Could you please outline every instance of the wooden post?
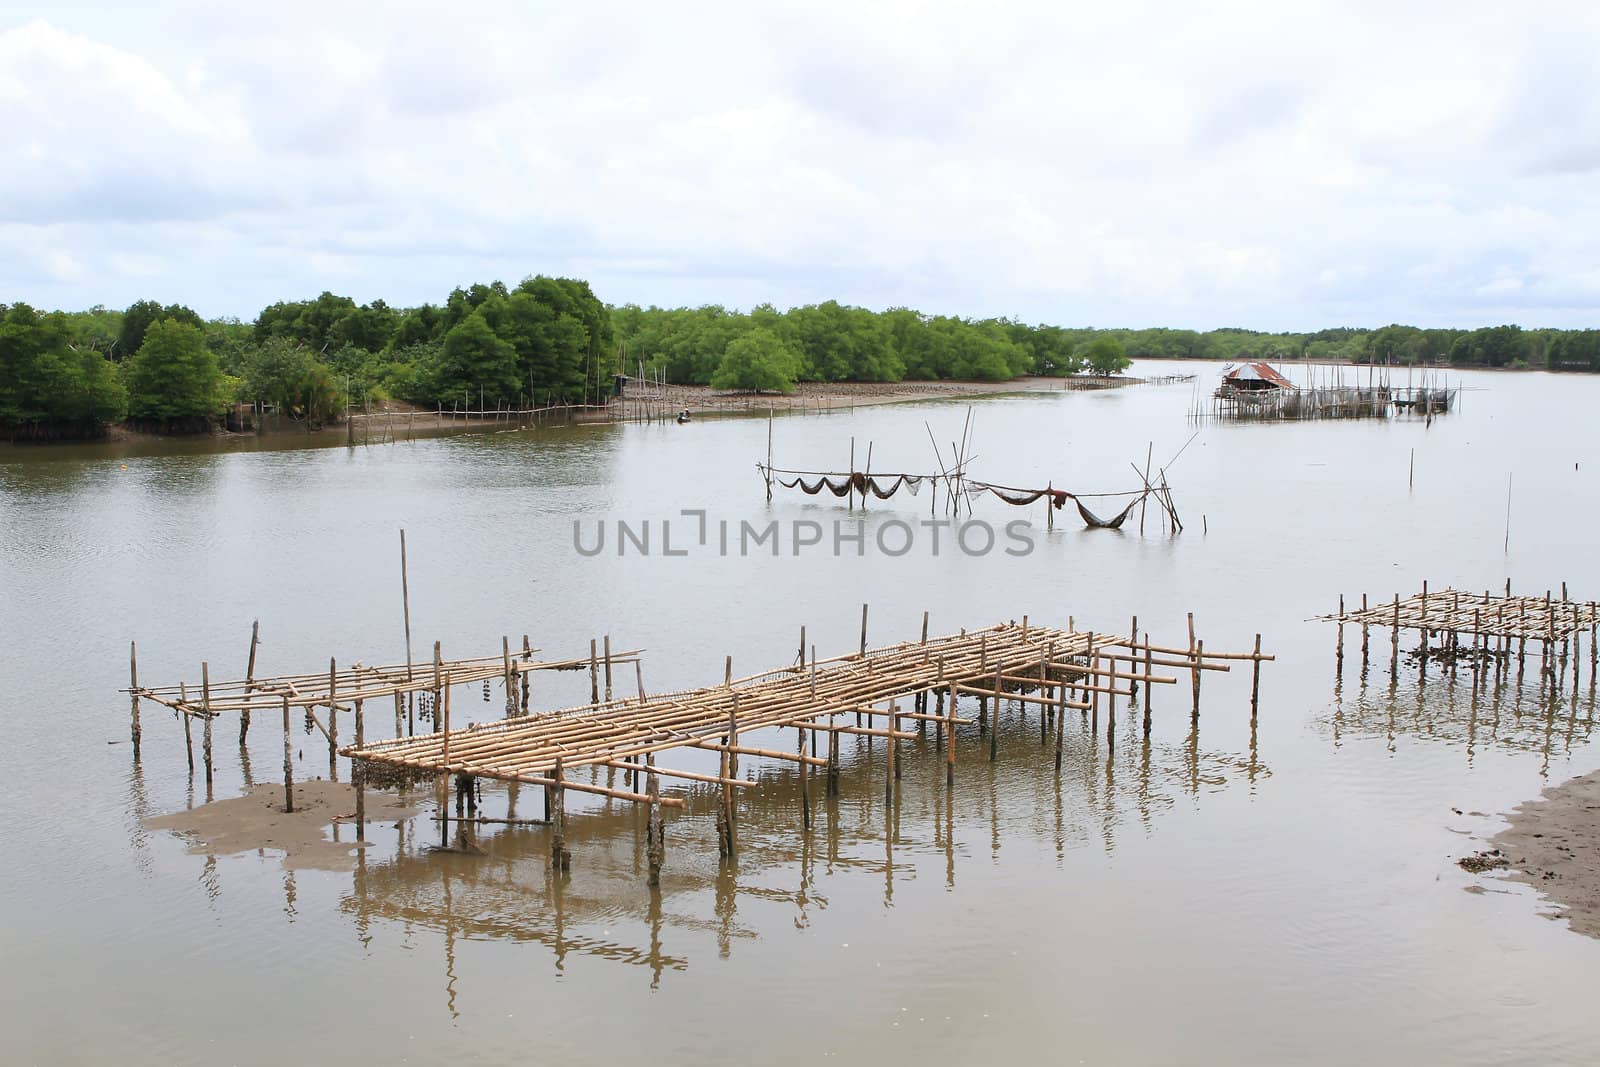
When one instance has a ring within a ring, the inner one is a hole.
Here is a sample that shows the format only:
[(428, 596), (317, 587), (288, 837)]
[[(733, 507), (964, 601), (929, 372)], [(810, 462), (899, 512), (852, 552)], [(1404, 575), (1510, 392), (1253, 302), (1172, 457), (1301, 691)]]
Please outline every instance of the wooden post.
[(837, 796), (839, 792), (839, 760), (838, 743), (839, 733), (835, 730), (828, 730), (827, 781), (826, 791), (828, 796)]
[(1000, 714), (1000, 696), (1002, 677), (1002, 666), (997, 662), (995, 670), (994, 719), (990, 733), (990, 749), (989, 756), (991, 763), (997, 759), (997, 750)]
[(131, 710), (131, 739), (135, 762), (140, 759), (142, 733), (140, 719), (140, 700), (138, 692), (137, 669), (136, 642), (130, 641), (130, 688)]
[(570, 854), (564, 843), (565, 826), (564, 813), (564, 777), (562, 756), (557, 755), (551, 776), (555, 783), (550, 792), (550, 806), (549, 817), (552, 830), (552, 870), (558, 873), (570, 869)]
[[(1135, 659), (1137, 650), (1134, 646), (1137, 642), (1139, 632), (1137, 614), (1132, 616), (1129, 633), (1130, 649), (1130, 656)], [(1139, 691), (1139, 681), (1130, 674), (1130, 708)]]
[(897, 742), (892, 734), (898, 731), (899, 717), (894, 711), (894, 706), (890, 705), (891, 714), (888, 718), (891, 736), (886, 738), (885, 753), (885, 795), (886, 805), (892, 805), (894, 800), (895, 781), (898, 775), (895, 757)]
[(719, 854), (725, 859), (732, 859), (736, 853), (734, 820), (735, 816), (733, 789), (729, 782), (737, 773), (737, 759), (734, 750), (737, 745), (738, 727), (738, 694), (734, 693), (730, 708), (726, 738), (721, 761), (722, 795), (718, 814)]
[[(1143, 721), (1143, 733), (1145, 738), (1149, 737), (1151, 731), (1153, 694), (1155, 690), (1155, 685), (1147, 682), (1145, 688), (1144, 714)], [(1152, 655), (1149, 636), (1147, 631), (1144, 635), (1144, 663), (1146, 678), (1152, 677)]]
[(920, 645), (926, 647), (928, 636), (929, 618), (930, 612), (924, 611), (922, 619), (921, 636)]
[[(648, 870), (647, 883), (652, 889), (660, 886), (660, 871), (664, 861), (664, 826), (661, 812), (659, 778), (652, 770), (647, 776), (647, 793), (650, 798), (647, 822), (647, 860)], [(647, 761), (653, 768), (653, 756), (647, 756)]]
[(1342, 675), (1342, 667), (1344, 655), (1344, 644), (1343, 635), (1345, 614), (1344, 599), (1342, 592), (1338, 599), (1338, 617), (1336, 651), (1336, 665), (1338, 670)]
[(182, 722), (185, 735), (186, 753), (188, 770), (191, 777), (194, 771), (194, 759), (192, 733), (192, 716), (188, 710), (188, 699), (186, 685), (180, 684), (180, 699), (184, 707)]
[(603, 636), (604, 660), (604, 676), (605, 686), (604, 693), (606, 702), (610, 703), (613, 698), (613, 677), (612, 668), (613, 664), (609, 634)]
[(1068, 689), (1066, 675), (1062, 675), (1057, 691), (1055, 751), (1055, 770), (1059, 776), (1062, 764), (1065, 714)]
[(208, 791), (213, 782), (214, 774), (212, 755), (212, 715), (210, 711), (209, 678), (208, 663), (202, 662), (202, 707), (204, 711), (203, 738), (203, 752), (205, 776)]
[(1109, 666), (1109, 677), (1106, 683), (1107, 693), (1107, 741), (1109, 746), (1114, 746), (1116, 713), (1116, 702), (1117, 660), (1114, 654), (1108, 656), (1106, 661)]
[[(803, 829), (808, 830), (812, 828), (812, 817), (809, 796), (809, 768), (807, 763), (802, 760), (797, 764), (800, 784), (803, 817), (802, 821)], [(802, 726), (797, 729), (797, 754), (805, 755), (807, 730)]]
[(441, 700), (443, 691), (441, 643), (435, 640), (433, 650), (433, 712), (434, 724), (437, 729), (439, 721)]
[[(357, 841), (365, 841), (365, 776), (364, 761), (352, 760), (352, 778), (356, 794), (356, 805), (355, 809)], [(364, 746), (364, 719), (362, 699), (355, 699), (355, 745), (358, 750)]]
[(1258, 710), (1259, 692), (1261, 636), (1258, 632), (1255, 636), (1253, 655), (1252, 671), (1251, 716), (1253, 723), (1256, 719)]
[(596, 641), (591, 638), (590, 647), (589, 668), (591, 687), (591, 704), (599, 705), (598, 671), (596, 647)]
[[(530, 685), (530, 676), (532, 672), (526, 669), (522, 672), (521, 681), (520, 706), (522, 715), (527, 715), (529, 711)], [(522, 659), (525, 666), (531, 663), (531, 646), (528, 634), (523, 634), (522, 639)]]
[(1391, 676), (1397, 676), (1398, 666), (1399, 631), (1400, 613), (1398, 592), (1394, 595), (1391, 643)]
[[(1201, 671), (1196, 667), (1192, 672), (1192, 679), (1193, 701), (1192, 716), (1198, 720), (1201, 683)], [(1203, 656), (1203, 639), (1195, 644), (1195, 662), (1198, 664)]]
[(1362, 621), (1361, 625), (1362, 653), (1362, 668), (1364, 677), (1368, 665), (1369, 657), (1369, 630), (1367, 620), (1368, 601), (1367, 594), (1363, 593), (1362, 598)]
[(732, 683), (732, 658), (730, 654), (725, 657), (725, 679), (724, 686), (731, 689)]
[(283, 757), (285, 812), (290, 813), (294, 811), (290, 707), (289, 697), (285, 695), (282, 699)]
[(864, 659), (866, 655), (867, 645), (867, 636), (868, 604), (863, 603), (862, 608), (860, 640), (860, 656)]
[(336, 670), (335, 658), (330, 657), (328, 705), (329, 709), (328, 726), (328, 735), (330, 766), (330, 780), (337, 780), (337, 740), (338, 736), (337, 725)]
[(642, 664), (640, 659), (635, 658), (634, 662), (636, 677), (636, 683), (638, 699), (641, 706), (647, 701), (647, 695), (642, 682)]
[[(253, 622), (247, 667), (245, 693), (247, 700), (252, 690), (257, 653), (259, 631), (259, 618)], [(251, 711), (247, 708), (241, 711), (239, 733), (239, 742), (240, 746), (245, 746), (251, 719)]]
[(517, 690), (511, 664), (511, 657), (508, 635), (503, 635), (502, 642), (503, 676), (506, 718), (516, 717), (518, 713)]

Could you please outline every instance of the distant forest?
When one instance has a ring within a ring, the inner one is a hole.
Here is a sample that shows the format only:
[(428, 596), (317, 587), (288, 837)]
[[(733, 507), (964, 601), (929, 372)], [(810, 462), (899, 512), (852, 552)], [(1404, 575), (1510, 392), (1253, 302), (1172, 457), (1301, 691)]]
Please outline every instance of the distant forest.
[(349, 406), (398, 400), (431, 407), (602, 402), (618, 373), (738, 390), (787, 391), (804, 381), (1003, 380), (1021, 376), (1120, 372), (1131, 358), (1308, 360), (1413, 365), (1600, 371), (1600, 330), (1563, 331), (1506, 325), (1469, 330), (1425, 329), (1395, 324), (1376, 329), (1340, 328), (1307, 333), (1270, 333), (1240, 329), (1087, 329), (932, 315), (901, 307), (877, 312), (831, 301), (780, 311), (768, 304), (743, 312), (716, 306), (671, 309), (604, 305), (585, 281), (537, 276), (510, 288), (499, 282), (454, 289), (442, 303), (395, 309), (380, 300), (365, 304), (326, 292), (312, 300), (272, 303), (252, 321), (205, 319), (186, 306), (145, 300), (126, 308), (44, 313), (24, 304), (0, 305), (0, 427), (11, 439), (92, 437), (114, 422), (167, 432), (206, 431), (231, 404), (261, 404), (314, 423), (337, 419)]

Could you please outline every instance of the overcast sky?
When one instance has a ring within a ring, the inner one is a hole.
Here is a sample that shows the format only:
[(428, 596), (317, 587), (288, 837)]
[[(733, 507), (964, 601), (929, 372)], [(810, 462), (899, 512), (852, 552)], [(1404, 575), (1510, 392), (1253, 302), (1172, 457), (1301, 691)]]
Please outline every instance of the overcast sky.
[(441, 300), (454, 285), (542, 273), (585, 277), (607, 303), (790, 305), (826, 300), (1063, 324), (1311, 329), (1338, 324), (1600, 326), (1600, 4), (943, 4), (878, 2), (702, 5), (518, 4), (259, 4), (233, 13), (214, 3), (57, 4), (0, 7), (0, 299), (68, 309), (154, 298), (249, 320), (267, 303), (331, 291), (404, 305)]

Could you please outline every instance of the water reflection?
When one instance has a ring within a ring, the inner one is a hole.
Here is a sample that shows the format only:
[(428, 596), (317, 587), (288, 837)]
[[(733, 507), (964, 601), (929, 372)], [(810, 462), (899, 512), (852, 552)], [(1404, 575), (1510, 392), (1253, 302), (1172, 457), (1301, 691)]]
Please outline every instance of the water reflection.
[(1336, 679), (1332, 703), (1320, 722), (1338, 747), (1347, 737), (1382, 738), (1391, 752), (1401, 736), (1459, 744), (1469, 765), (1484, 747), (1541, 753), (1541, 774), (1547, 775), (1552, 755), (1564, 755), (1589, 741), (1594, 728), (1597, 699), (1595, 679), (1554, 692), (1543, 685), (1526, 683), (1523, 673), (1508, 664), (1504, 670), (1437, 670), (1431, 678), (1425, 668), (1402, 683), (1398, 674), (1384, 670), (1381, 681), (1375, 682), (1366, 668), (1357, 673), (1354, 694), (1348, 694), (1341, 674)]
[[(771, 763), (752, 769), (762, 786), (739, 793), (739, 852), (730, 863), (718, 860), (715, 786), (683, 791), (688, 806), (667, 824), (667, 855), (659, 890), (646, 887), (645, 811), (623, 802), (598, 801), (568, 821), (566, 839), (573, 858), (570, 871), (553, 872), (547, 827), (483, 825), (471, 837), (481, 856), (420, 844), (440, 839), (431, 813), (397, 825), (394, 850), (384, 858), (366, 849), (341, 905), (365, 945), (388, 927), (436, 929), (444, 938), (445, 1007), (454, 1014), (461, 941), (494, 940), (535, 943), (548, 949), (556, 976), (577, 958), (641, 967), (653, 988), (698, 958), (731, 956), (738, 946), (783, 929), (806, 930), (817, 913), (832, 907), (914, 909), (927, 891), (922, 882), (954, 890), (969, 865), (1003, 868), (1002, 848), (1053, 854), (1059, 869), (1074, 849), (1114, 851), (1121, 833), (1151, 834), (1161, 814), (1185, 795), (1196, 796), (1271, 773), (1254, 749), (1240, 754), (1204, 748), (1196, 721), (1171, 738), (1142, 736), (1137, 706), (1118, 713), (1117, 729), (1130, 739), (1119, 747), (1069, 714), (1060, 772), (1054, 770), (1054, 730), (1042, 734), (1022, 710), (1010, 706), (1001, 719), (994, 761), (971, 729), (960, 734), (955, 788), (945, 788), (944, 747), (931, 730), (899, 745), (897, 787), (888, 791), (889, 766), (881, 740), (842, 738), (839, 793), (829, 796), (818, 773), (809, 779), (814, 829), (805, 831), (800, 771)], [(515, 802), (504, 789), (485, 789), (487, 806)]]

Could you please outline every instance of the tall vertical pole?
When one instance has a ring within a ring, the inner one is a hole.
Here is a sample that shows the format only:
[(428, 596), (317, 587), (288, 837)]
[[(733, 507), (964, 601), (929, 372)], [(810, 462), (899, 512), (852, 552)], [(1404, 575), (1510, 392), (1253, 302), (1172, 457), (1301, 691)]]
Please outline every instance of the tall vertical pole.
[[(406, 536), (405, 530), (401, 527), (400, 534), (402, 582), (404, 632), (406, 641), (407, 683), (413, 682), (413, 663), (412, 640), (409, 612), (409, 593)], [(407, 693), (408, 706), (414, 702), (414, 693)]]
[(293, 798), (293, 779), (290, 710), (289, 696), (285, 695), (282, 700), (283, 752), (284, 792), (285, 812), (292, 813), (294, 809)]
[(202, 706), (204, 713), (203, 736), (203, 748), (204, 766), (208, 795), (213, 782), (212, 737), (212, 715), (210, 710), (209, 673), (208, 663), (202, 662)]
[[(247, 702), (252, 691), (259, 636), (259, 618), (253, 621), (246, 676), (245, 694)], [(247, 707), (240, 712), (239, 745), (245, 746), (251, 719), (251, 711)]]
[(135, 762), (140, 759), (142, 733), (140, 719), (140, 703), (137, 672), (136, 642), (130, 641), (130, 687), (131, 709), (131, 739)]

